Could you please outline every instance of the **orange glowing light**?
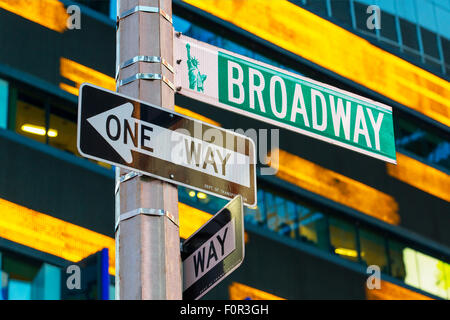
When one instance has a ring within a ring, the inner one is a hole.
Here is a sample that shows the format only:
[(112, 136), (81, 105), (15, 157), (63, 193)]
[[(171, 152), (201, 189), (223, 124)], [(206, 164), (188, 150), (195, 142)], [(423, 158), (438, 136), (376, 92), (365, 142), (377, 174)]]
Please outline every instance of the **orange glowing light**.
[(115, 79), (107, 75), (93, 69), (71, 60), (64, 58), (60, 58), (60, 72), (61, 76), (67, 79), (72, 81), (76, 84), (76, 88), (62, 83), (60, 84), (60, 88), (69, 92), (70, 93), (78, 95), (78, 89), (82, 83), (87, 82), (98, 86), (104, 88), (115, 91)]
[(222, 126), (221, 125), (221, 124), (213, 120), (202, 115), (185, 108), (175, 105), (175, 107), (174, 111), (189, 117), (208, 123), (218, 127)]
[[(53, 217), (27, 208), (0, 198), (0, 237), (62, 258), (70, 261), (77, 262), (90, 255), (104, 248), (109, 248), (109, 274), (115, 275), (115, 239), (68, 222)], [(186, 239), (212, 217), (212, 215), (182, 203), (178, 203), (180, 228), (180, 237)]]
[(249, 286), (237, 282), (233, 282), (229, 287), (229, 292), (230, 300), (242, 300), (246, 299), (257, 300), (287, 300), (277, 296), (258, 289), (253, 288)]
[(397, 153), (397, 165), (387, 164), (387, 173), (391, 176), (415, 187), (416, 188), (440, 198), (450, 203), (450, 175), (447, 174), (439, 170), (429, 166), (419, 161), (400, 153)]
[(212, 217), (212, 215), (183, 203), (179, 202), (178, 204), (179, 216), (179, 226), (180, 238), (186, 239), (201, 227), (205, 223)]
[(90, 255), (104, 248), (109, 248), (109, 273), (115, 275), (115, 243), (114, 239), (71, 223), (50, 216), (19, 205), (0, 198), (0, 237), (62, 258), (73, 262), (77, 262)]
[[(362, 183), (330, 170), (282, 150), (278, 150), (279, 154), (279, 159), (278, 170), (276, 174), (279, 178), (339, 203), (391, 224), (397, 225), (401, 222), (398, 213), (398, 205), (394, 198), (382, 192)], [(270, 163), (270, 164), (276, 170), (276, 164)]]
[(63, 3), (57, 0), (0, 0), (0, 8), (4, 9), (43, 26), (50, 29), (61, 33), (65, 31), (67, 24), (67, 20), (69, 16), (64, 7)]
[(381, 280), (380, 289), (369, 289), (365, 286), (366, 299), (369, 300), (435, 300), (431, 298), (403, 287), (399, 286), (387, 281)]

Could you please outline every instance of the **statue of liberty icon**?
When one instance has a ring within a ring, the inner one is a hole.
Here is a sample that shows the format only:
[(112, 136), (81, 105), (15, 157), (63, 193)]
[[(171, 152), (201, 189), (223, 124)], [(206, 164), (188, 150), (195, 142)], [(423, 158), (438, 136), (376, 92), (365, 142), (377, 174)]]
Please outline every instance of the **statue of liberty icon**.
[(193, 90), (195, 90), (195, 89), (199, 92), (204, 92), (204, 81), (206, 80), (207, 76), (207, 75), (201, 73), (198, 67), (200, 63), (199, 62), (196, 58), (191, 56), (190, 49), (190, 44), (186, 44), (187, 52), (187, 62), (188, 68), (189, 84), (189, 88)]

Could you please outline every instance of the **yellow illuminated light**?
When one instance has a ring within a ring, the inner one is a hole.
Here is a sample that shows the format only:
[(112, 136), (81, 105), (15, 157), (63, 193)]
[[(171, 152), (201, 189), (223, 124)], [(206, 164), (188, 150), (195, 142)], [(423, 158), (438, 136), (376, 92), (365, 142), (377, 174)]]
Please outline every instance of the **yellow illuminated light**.
[(39, 24), (45, 27), (61, 33), (66, 29), (67, 21), (69, 17), (64, 7), (63, 3), (57, 0), (0, 0), (0, 7), (24, 18)]
[(397, 165), (393, 165), (387, 164), (387, 173), (391, 176), (415, 187), (423, 191), (450, 202), (450, 176), (443, 172), (432, 167), (428, 166), (421, 162), (400, 153), (397, 153)]
[[(90, 255), (104, 248), (109, 248), (109, 274), (115, 275), (115, 240), (112, 238), (73, 224), (13, 203), (0, 198), (0, 237), (62, 258), (70, 261), (77, 262)], [(180, 231), (180, 237), (186, 239), (197, 230), (212, 217), (212, 215), (182, 203), (178, 203)]]
[[(382, 192), (362, 183), (330, 170), (282, 150), (278, 150), (279, 154), (279, 159), (278, 170), (276, 174), (279, 178), (287, 181), (300, 187), (347, 206), (388, 223), (396, 225), (400, 223), (400, 217), (398, 214), (398, 205), (394, 198)], [(278, 169), (275, 163), (269, 163), (273, 168)]]
[(387, 281), (381, 280), (379, 289), (369, 289), (364, 282), (365, 287), (366, 299), (369, 300), (435, 300), (431, 298), (403, 287), (399, 286)]
[[(180, 226), (179, 230), (180, 234), (180, 238), (187, 239), (213, 216), (213, 215), (190, 206), (180, 202), (178, 204)], [(244, 242), (247, 243), (249, 238), (248, 233), (244, 231)]]
[(0, 198), (0, 237), (62, 258), (73, 262), (77, 262), (90, 255), (104, 248), (109, 248), (109, 273), (114, 275), (115, 271), (115, 243), (114, 239), (71, 223), (50, 216), (27, 208)]
[(336, 248), (335, 251), (336, 254), (343, 255), (351, 257), (358, 257), (358, 254), (356, 250), (345, 248)]
[(234, 282), (229, 286), (229, 292), (230, 300), (243, 300), (247, 299), (256, 300), (285, 300), (285, 299), (277, 296), (258, 289), (253, 288), (249, 286), (240, 283)]
[(206, 194), (202, 192), (198, 192), (197, 195), (198, 198), (204, 200), (202, 199), (206, 199), (207, 197), (207, 195)]
[(60, 72), (61, 76), (72, 81), (76, 84), (76, 88), (60, 82), (60, 88), (67, 91), (72, 94), (78, 95), (78, 89), (82, 83), (86, 82), (111, 90), (115, 90), (115, 79), (107, 75), (93, 69), (71, 60), (64, 58), (60, 58)]
[(231, 0), (227, 1), (215, 0), (183, 0), (196, 7), (233, 24), (263, 39), (366, 87), (450, 127), (450, 83), (392, 54), (385, 51), (356, 35), (320, 17), (285, 0)]
[[(44, 136), (46, 135), (46, 131), (44, 127), (34, 125), (30, 124), (25, 124), (21, 126), (21, 130), (28, 133)], [(56, 137), (58, 134), (57, 130), (51, 129), (49, 129), (47, 135), (50, 137)]]
[(51, 137), (56, 137), (58, 134), (57, 130), (51, 129), (49, 129), (47, 133), (48, 136)]
[(79, 90), (79, 88), (68, 85), (64, 83), (60, 83), (59, 86), (62, 89), (76, 96), (78, 96)]
[(188, 192), (190, 193), (188, 193), (190, 197), (195, 197), (196, 196), (196, 192), (192, 190), (190, 191)]
[(200, 114), (194, 112), (188, 109), (180, 107), (176, 105), (174, 111), (187, 116), (204, 122), (220, 127), (222, 125), (221, 124), (215, 121)]

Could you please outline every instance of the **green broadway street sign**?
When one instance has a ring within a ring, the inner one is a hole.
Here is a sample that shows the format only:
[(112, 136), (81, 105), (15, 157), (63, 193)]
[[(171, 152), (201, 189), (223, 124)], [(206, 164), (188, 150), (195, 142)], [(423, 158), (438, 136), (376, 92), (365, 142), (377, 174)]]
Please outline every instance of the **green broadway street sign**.
[(185, 36), (176, 37), (174, 45), (176, 65), (175, 84), (179, 93), (188, 97), (296, 132), (389, 162), (396, 163), (395, 143), (394, 138), (392, 108), (383, 104), (275, 67), (204, 43)]

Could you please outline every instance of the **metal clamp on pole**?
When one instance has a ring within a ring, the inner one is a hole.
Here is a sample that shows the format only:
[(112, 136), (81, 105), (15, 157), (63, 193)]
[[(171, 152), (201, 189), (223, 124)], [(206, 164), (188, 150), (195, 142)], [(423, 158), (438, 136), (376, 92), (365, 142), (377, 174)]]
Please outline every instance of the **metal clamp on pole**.
[(139, 62), (156, 63), (160, 63), (164, 65), (171, 73), (174, 73), (174, 68), (168, 63), (166, 59), (156, 56), (144, 56), (140, 55), (142, 56), (136, 56), (123, 62), (123, 63), (119, 65), (116, 71), (116, 80), (117, 82), (119, 76), (120, 70), (134, 64), (135, 63)]
[(160, 209), (139, 208), (134, 210), (121, 214), (118, 220), (115, 225), (115, 232), (118, 229), (120, 222), (141, 214), (143, 215), (160, 216), (165, 216), (173, 223), (178, 227), (179, 227), (178, 223), (175, 219), (173, 215), (169, 212), (165, 210), (161, 209)]
[(159, 7), (141, 6), (139, 5), (124, 12), (119, 15), (118, 20), (120, 20), (128, 16), (137, 12), (157, 13), (159, 13), (168, 21), (173, 25), (173, 21), (171, 17), (163, 10), (158, 8)]
[(120, 177), (115, 187), (115, 193), (117, 194), (119, 190), (120, 186), (120, 183), (122, 183), (133, 178), (137, 176), (142, 176), (142, 174), (134, 171), (131, 171), (121, 176)]
[(172, 90), (176, 90), (174, 85), (169, 79), (161, 74), (151, 73), (137, 73), (137, 74), (119, 81), (118, 83), (117, 81), (117, 87), (116, 89), (121, 86), (128, 84), (134, 81), (142, 79), (145, 80), (161, 80), (167, 84)]

